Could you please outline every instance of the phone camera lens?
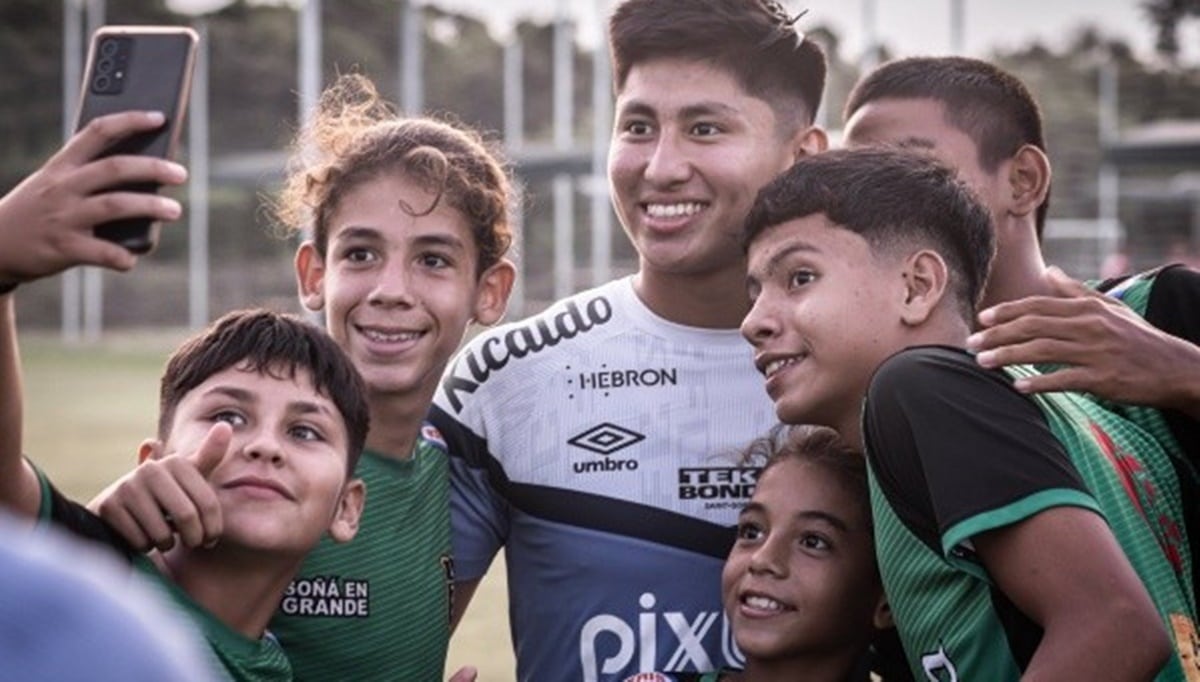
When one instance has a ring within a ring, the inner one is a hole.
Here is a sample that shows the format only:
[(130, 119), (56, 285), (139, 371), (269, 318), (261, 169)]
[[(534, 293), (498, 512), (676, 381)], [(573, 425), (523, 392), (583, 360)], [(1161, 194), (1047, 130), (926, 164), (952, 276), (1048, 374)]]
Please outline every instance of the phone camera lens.
[(98, 73), (105, 74), (112, 72), (114, 65), (114, 61), (110, 58), (105, 57), (99, 60), (97, 64), (97, 69)]
[(119, 46), (116, 40), (109, 39), (102, 42), (99, 50), (102, 57), (113, 57), (118, 52)]

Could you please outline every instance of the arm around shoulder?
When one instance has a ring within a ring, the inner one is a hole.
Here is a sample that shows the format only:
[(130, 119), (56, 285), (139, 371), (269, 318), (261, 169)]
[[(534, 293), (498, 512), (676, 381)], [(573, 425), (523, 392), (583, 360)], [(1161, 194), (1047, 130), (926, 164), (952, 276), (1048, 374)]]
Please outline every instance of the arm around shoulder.
[(23, 456), (23, 394), (20, 370), (19, 351), (16, 333), (15, 306), (12, 293), (0, 295), (0, 502), (16, 515), (31, 517), (36, 515), (41, 499), (41, 493), (37, 476)]
[(1183, 411), (1193, 417), (1200, 416), (1200, 320), (1196, 320), (1194, 305), (1200, 305), (1200, 274), (1188, 271), (1192, 281), (1169, 270), (1159, 274), (1144, 318), (1112, 295), (1090, 290), (1058, 271), (1053, 271), (1050, 281), (1055, 290), (1053, 295), (1033, 297), (1002, 303), (979, 313), (982, 328), (968, 340), (968, 347), (978, 352), (977, 361), (989, 369), (1016, 364), (1061, 366), (1055, 370), (1019, 380), (1015, 385), (1024, 393), (1067, 391), (1087, 392), (1114, 402)]

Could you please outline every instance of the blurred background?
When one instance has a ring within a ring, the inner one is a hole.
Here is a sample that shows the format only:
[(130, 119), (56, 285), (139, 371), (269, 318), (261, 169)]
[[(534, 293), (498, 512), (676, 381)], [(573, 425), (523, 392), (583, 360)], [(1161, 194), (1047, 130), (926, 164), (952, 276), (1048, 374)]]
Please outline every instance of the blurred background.
[[(192, 168), (191, 184), (173, 193), (185, 203), (185, 219), (166, 228), (159, 248), (128, 275), (77, 270), (18, 290), (27, 397), (27, 451), (68, 493), (85, 499), (133, 465), (136, 443), (153, 432), (157, 379), (165, 356), (186, 332), (233, 308), (262, 305), (298, 312), (291, 265), (295, 242), (274, 236), (263, 206), (281, 180), (286, 144), (319, 91), (336, 73), (359, 69), (405, 111), (456, 117), (502, 142), (525, 189), (518, 254), (523, 277), (508, 318), (534, 313), (554, 298), (634, 270), (633, 255), (609, 207), (604, 171), (611, 117), (611, 87), (602, 27), (612, 4), (606, 0), (337, 0), (298, 2), (204, 0), (0, 0), (0, 192), (6, 192), (53, 153), (72, 129), (87, 35), (101, 24), (191, 24), (205, 36), (188, 127), (182, 137), (181, 160)], [(857, 76), (882, 60), (916, 54), (964, 54), (993, 60), (1023, 78), (1043, 106), (1055, 179), (1045, 246), (1049, 260), (1081, 279), (1173, 261), (1200, 262), (1200, 0), (784, 0), (789, 12), (809, 11), (797, 24), (829, 54), (830, 76), (818, 120), (837, 137), (842, 105)], [(452, 645), (451, 664), (475, 663), (484, 681), (512, 679), (501, 561), (496, 562)]]
[[(240, 0), (3, 0), (0, 13), (0, 191), (5, 191), (52, 153), (71, 128), (86, 35), (101, 23), (193, 24), (205, 34), (205, 51), (181, 155), (193, 170), (193, 184), (177, 193), (188, 209), (184, 220), (167, 228), (159, 250), (130, 275), (79, 271), (26, 288), (19, 302), (23, 327), (59, 328), (66, 339), (96, 340), (107, 329), (153, 326), (199, 326), (230, 308), (262, 304), (296, 308), (290, 262), (293, 245), (273, 236), (262, 204), (279, 182), (287, 141), (322, 85), (338, 72), (357, 69), (369, 76), (405, 111), (454, 116), (503, 141), (526, 190), (520, 255), (524, 277), (510, 316), (534, 312), (551, 299), (633, 269), (632, 253), (611, 214), (603, 172), (610, 126), (611, 92), (602, 32), (608, 0), (333, 0), (283, 3)], [(1026, 80), (1043, 105), (1055, 175), (1047, 243), (1051, 260), (1078, 277), (1096, 277), (1107, 259), (1125, 255), (1131, 268), (1146, 267), (1166, 258), (1195, 258), (1200, 237), (1200, 0), (1097, 0), (1068, 2), (953, 0), (788, 0), (789, 11), (809, 10), (798, 26), (827, 49), (832, 68), (819, 121), (836, 133), (846, 93), (863, 70), (888, 58), (913, 54), (963, 53), (994, 60)]]

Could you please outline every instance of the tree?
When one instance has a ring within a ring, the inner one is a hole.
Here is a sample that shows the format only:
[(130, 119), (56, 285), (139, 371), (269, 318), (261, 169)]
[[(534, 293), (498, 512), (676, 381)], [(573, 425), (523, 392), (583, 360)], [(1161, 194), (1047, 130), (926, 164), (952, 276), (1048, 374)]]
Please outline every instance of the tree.
[(1177, 60), (1179, 51), (1178, 34), (1179, 24), (1188, 16), (1200, 19), (1200, 0), (1144, 0), (1143, 5), (1158, 32), (1156, 43), (1156, 50), (1173, 62)]

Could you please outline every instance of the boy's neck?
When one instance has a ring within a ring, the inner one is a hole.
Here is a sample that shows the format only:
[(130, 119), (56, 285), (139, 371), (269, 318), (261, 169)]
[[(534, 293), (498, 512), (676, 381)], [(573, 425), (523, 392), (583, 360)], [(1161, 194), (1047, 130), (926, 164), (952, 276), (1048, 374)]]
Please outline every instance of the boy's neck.
[(988, 280), (979, 305), (980, 310), (1002, 303), (1016, 300), (1030, 296), (1050, 294), (1051, 288), (1046, 274), (1047, 267), (1032, 226), (1017, 223), (1001, 227), (997, 230), (997, 245)]
[[(880, 364), (893, 355), (909, 348), (925, 346), (943, 346), (953, 348), (966, 349), (966, 340), (971, 332), (967, 319), (948, 302), (944, 303), (917, 327), (907, 327), (905, 332), (888, 346), (891, 350)], [(868, 387), (864, 385), (860, 387), (862, 391), (862, 397), (847, 407), (835, 424), (825, 424), (839, 432), (848, 445), (860, 451), (864, 449), (861, 427), (862, 411), (862, 402)]]
[(713, 329), (738, 329), (750, 308), (746, 289), (744, 269), (735, 269), (697, 275), (683, 275), (647, 268), (644, 263), (634, 281), (634, 289), (640, 300), (655, 314), (677, 324), (693, 327)]
[(413, 450), (432, 401), (438, 383), (432, 381), (430, 386), (423, 387), (418, 391), (402, 394), (389, 394), (369, 393), (370, 427), (366, 442), (366, 448), (377, 455), (403, 461), (411, 459)]
[(235, 555), (227, 551), (201, 549), (189, 549), (178, 546), (163, 554), (151, 554), (152, 559), (160, 571), (189, 595), (191, 599), (229, 627), (254, 641), (262, 637), (286, 590), (303, 561), (303, 557), (289, 558), (272, 557), (261, 552), (241, 552)]

